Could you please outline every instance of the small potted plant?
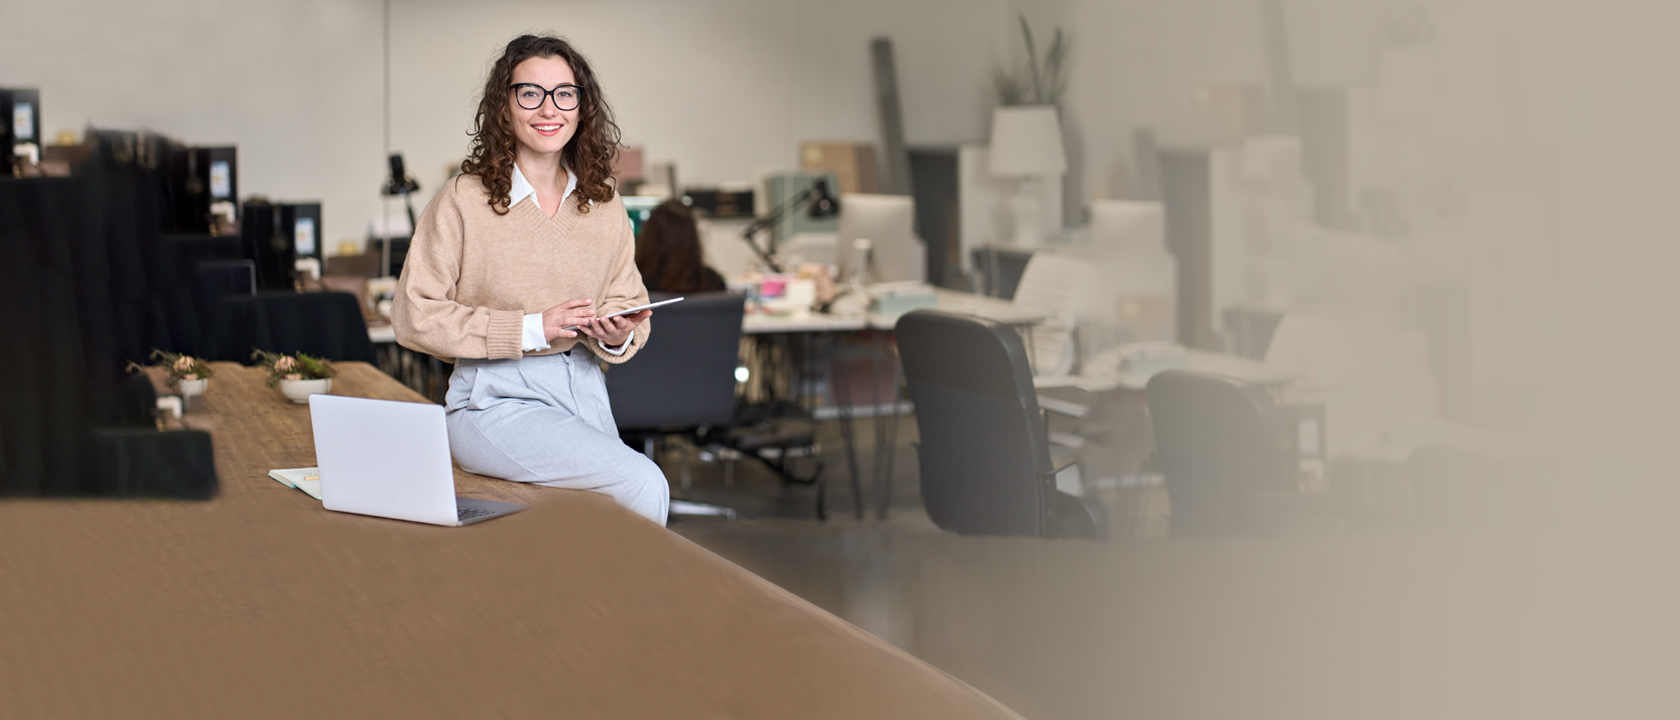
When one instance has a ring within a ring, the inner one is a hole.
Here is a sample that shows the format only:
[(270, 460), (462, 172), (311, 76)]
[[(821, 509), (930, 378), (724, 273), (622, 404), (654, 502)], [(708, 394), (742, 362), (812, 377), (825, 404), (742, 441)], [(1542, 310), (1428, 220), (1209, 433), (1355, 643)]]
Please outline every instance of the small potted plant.
[(332, 380), (336, 375), (335, 369), (324, 359), (301, 353), (286, 355), (260, 350), (254, 350), (252, 357), (268, 370), (267, 385), (272, 388), (278, 388), (282, 394), (293, 402), (301, 404), (307, 403), (309, 395), (330, 393)]
[[(206, 391), (208, 381), (213, 375), (213, 371), (207, 361), (192, 356), (159, 350), (154, 348), (149, 356), (165, 373), (167, 386), (181, 393), (184, 399), (201, 395)], [(139, 371), (143, 369), (139, 364), (130, 362), (129, 371)]]

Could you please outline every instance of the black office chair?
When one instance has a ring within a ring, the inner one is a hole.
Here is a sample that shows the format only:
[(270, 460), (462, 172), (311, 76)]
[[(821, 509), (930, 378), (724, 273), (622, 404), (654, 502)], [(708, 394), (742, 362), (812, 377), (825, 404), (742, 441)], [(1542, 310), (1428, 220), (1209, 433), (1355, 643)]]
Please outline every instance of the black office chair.
[[(702, 293), (687, 296), (684, 301), (655, 310), (655, 329), (647, 344), (625, 363), (610, 366), (605, 377), (610, 403), (620, 434), (633, 448), (638, 445), (653, 460), (659, 438), (673, 434), (696, 438), (709, 428), (727, 428), (733, 421), (736, 408), (736, 381), (745, 297), (726, 293)], [(671, 514), (686, 514), (734, 516), (732, 509), (672, 499)]]
[(1163, 474), (1171, 506), (1170, 530), (1175, 534), (1222, 534), (1274, 529), (1302, 518), (1327, 515), (1328, 497), (1315, 497), (1301, 492), (1299, 460), (1292, 452), (1289, 433), (1296, 431), (1263, 388), (1224, 376), (1183, 370), (1167, 370), (1152, 376), (1145, 390), (1156, 446), (1155, 463)]
[(339, 292), (311, 292), (305, 293), (275, 292), (246, 296), (229, 296), (223, 299), (225, 322), (220, 341), (224, 353), (243, 354), (238, 360), (249, 362), (252, 348), (287, 354), (301, 352), (335, 361), (357, 361), (375, 363), (376, 357), (359, 302), (354, 294)]
[(978, 290), (984, 294), (1006, 300), (1012, 300), (1032, 256), (1032, 252), (1028, 251), (1011, 250), (994, 247), (986, 247), (973, 250), (972, 255), (976, 275), (979, 282)]
[(923, 502), (932, 520), (944, 530), (966, 534), (1107, 539), (1106, 516), (1099, 503), (1056, 491), (1055, 475), (1060, 468), (1053, 462), (1047, 428), (1033, 384), (1027, 352), (1018, 332), (1009, 326), (970, 316), (919, 309), (903, 316), (896, 324), (895, 333), (920, 436), (918, 451)]

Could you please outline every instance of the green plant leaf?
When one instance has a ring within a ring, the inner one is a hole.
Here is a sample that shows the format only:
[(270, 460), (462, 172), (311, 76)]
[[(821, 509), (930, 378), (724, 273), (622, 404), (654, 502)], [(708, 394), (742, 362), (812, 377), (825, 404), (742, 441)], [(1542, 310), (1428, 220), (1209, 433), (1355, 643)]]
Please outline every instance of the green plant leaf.
[(1023, 89), (1018, 74), (1000, 68), (995, 72), (994, 80), (1000, 103), (1005, 106), (1020, 105), (1023, 101)]
[(1028, 22), (1023, 11), (1018, 16), (1026, 45), (1034, 103), (1044, 103), (1043, 93), (1039, 73), (1039, 68), (1033, 36)]
[(1050, 48), (1047, 53), (1045, 64), (1048, 89), (1045, 101), (1050, 104), (1058, 104), (1062, 94), (1067, 84), (1067, 75), (1064, 70), (1071, 43), (1059, 27), (1057, 28)]

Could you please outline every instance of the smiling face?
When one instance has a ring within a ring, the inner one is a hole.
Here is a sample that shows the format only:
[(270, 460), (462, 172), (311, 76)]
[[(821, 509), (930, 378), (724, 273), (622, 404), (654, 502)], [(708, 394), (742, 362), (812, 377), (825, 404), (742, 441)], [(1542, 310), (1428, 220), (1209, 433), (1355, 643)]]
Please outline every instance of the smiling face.
[[(552, 155), (560, 152), (576, 133), (580, 112), (578, 108), (562, 111), (556, 106), (553, 97), (545, 97), (543, 102), (536, 110), (525, 110), (515, 99), (514, 92), (510, 90), (508, 96), (514, 134), (520, 146), (521, 155)], [(572, 69), (566, 61), (558, 57), (532, 57), (521, 62), (513, 69), (512, 83), (516, 85), (524, 83), (533, 84), (550, 91), (560, 85), (576, 85)]]

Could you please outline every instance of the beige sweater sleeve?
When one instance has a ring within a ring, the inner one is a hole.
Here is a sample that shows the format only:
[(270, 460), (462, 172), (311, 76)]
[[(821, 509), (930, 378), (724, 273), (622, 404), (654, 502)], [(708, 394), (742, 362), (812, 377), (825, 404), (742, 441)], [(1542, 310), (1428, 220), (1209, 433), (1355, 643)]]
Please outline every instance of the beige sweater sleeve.
[[(648, 303), (648, 294), (634, 260), (635, 243), (629, 216), (616, 201), (605, 207), (609, 211), (614, 211), (623, 218), (621, 229), (615, 233), (619, 239), (620, 250), (610, 279), (598, 305), (598, 313), (602, 315)], [(604, 361), (613, 364), (623, 363), (631, 358), (647, 341), (651, 333), (651, 317), (636, 327), (629, 347), (620, 355), (609, 354), (596, 342), (588, 342), (588, 346)], [(604, 211), (598, 207), (594, 211)]]
[(392, 323), (397, 340), (402, 346), (452, 362), (459, 358), (504, 359), (521, 357), (522, 311), (472, 307), (456, 302), (456, 289), (460, 276), (465, 226), (455, 196), (441, 191), (418, 219), (393, 302)]

